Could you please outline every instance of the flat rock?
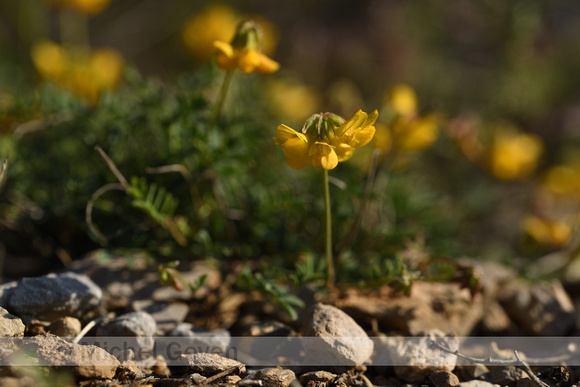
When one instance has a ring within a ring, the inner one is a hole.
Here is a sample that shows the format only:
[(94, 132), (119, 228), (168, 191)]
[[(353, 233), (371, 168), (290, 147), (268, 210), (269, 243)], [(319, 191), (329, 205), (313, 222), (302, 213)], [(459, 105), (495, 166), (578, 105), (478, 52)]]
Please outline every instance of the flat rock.
[(456, 338), (452, 337), (443, 337), (442, 331), (432, 330), (426, 336), (409, 338), (397, 337), (388, 337), (387, 342), (389, 349), (389, 355), (394, 365), (394, 370), (397, 377), (411, 383), (423, 383), (430, 374), (437, 372), (453, 372), (458, 358), (453, 354), (444, 352), (431, 346), (430, 340), (435, 340), (439, 343), (452, 351), (458, 349), (458, 342)]
[(241, 363), (235, 360), (211, 353), (195, 353), (191, 354), (181, 354), (180, 357), (185, 364), (189, 366), (192, 373), (198, 373), (205, 376), (210, 376), (224, 371), (234, 367), (240, 367), (240, 373), (245, 372), (245, 366)]
[(98, 307), (102, 299), (102, 293), (100, 288), (86, 276), (70, 272), (59, 274), (51, 274), (40, 277), (23, 278), (14, 286), (10, 286), (2, 291), (2, 298), (7, 309), (12, 313), (19, 316), (30, 316), (42, 320), (50, 321), (62, 317), (68, 316), (81, 318)]
[(129, 337), (134, 337), (135, 341), (131, 340), (131, 344), (136, 345), (137, 350), (144, 353), (153, 349), (155, 343), (153, 337), (156, 331), (156, 323), (152, 316), (145, 312), (140, 311), (125, 314), (117, 317), (108, 322), (101, 325), (97, 330), (97, 336), (102, 337), (124, 337), (124, 341)]
[(473, 300), (468, 289), (461, 288), (459, 284), (451, 283), (437, 283), (416, 281), (409, 296), (397, 294), (389, 286), (373, 291), (365, 292), (355, 289), (348, 289), (334, 304), (358, 321), (370, 324), (375, 319), (378, 323), (381, 331), (396, 331), (415, 336), (432, 329), (439, 329), (447, 334), (453, 334), (457, 336), (468, 336), (474, 329), (483, 317), (483, 306), (482, 297), (478, 294)]
[(335, 366), (358, 365), (362, 364), (372, 356), (374, 344), (364, 331), (350, 316), (338, 308), (333, 306), (317, 303), (310, 309), (305, 318), (303, 330), (304, 336), (312, 336), (318, 339), (305, 342), (307, 353), (312, 356), (312, 360)]
[(563, 336), (571, 333), (576, 328), (577, 318), (573, 303), (560, 282), (556, 280), (551, 282), (537, 284), (530, 286), (521, 283), (514, 285), (516, 289), (512, 292), (508, 292), (509, 296), (500, 300), (505, 307), (506, 312), (511, 318), (515, 322), (523, 329), (526, 334), (541, 336)]
[(114, 377), (117, 368), (120, 364), (116, 358), (103, 349), (93, 345), (81, 345), (68, 342), (56, 336), (34, 336), (27, 339), (25, 343), (12, 356), (18, 359), (21, 355), (20, 350), (28, 357), (37, 361), (39, 365), (44, 365), (52, 367), (70, 367), (76, 376), (82, 379), (110, 379)]
[(19, 337), (24, 335), (25, 326), (21, 319), (11, 314), (4, 308), (0, 307), (0, 336), (5, 337)]

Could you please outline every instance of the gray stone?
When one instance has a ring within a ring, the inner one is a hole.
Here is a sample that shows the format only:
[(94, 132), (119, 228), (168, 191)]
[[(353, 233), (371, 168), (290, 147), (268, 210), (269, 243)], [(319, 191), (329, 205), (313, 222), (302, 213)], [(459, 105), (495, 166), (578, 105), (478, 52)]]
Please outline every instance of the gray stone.
[(73, 338), (77, 336), (80, 332), (82, 328), (81, 322), (76, 318), (67, 316), (59, 318), (52, 322), (49, 328), (50, 333), (60, 337)]
[(208, 353), (194, 353), (192, 354), (181, 354), (180, 357), (185, 365), (188, 365), (191, 373), (198, 373), (205, 376), (210, 376), (224, 371), (234, 367), (239, 367), (240, 369), (239, 373), (245, 373), (245, 366), (239, 362), (216, 354)]
[(116, 317), (108, 322), (101, 325), (97, 330), (97, 336), (104, 337), (117, 337), (115, 336), (125, 337), (125, 341), (129, 337), (134, 337), (136, 340), (130, 340), (137, 350), (144, 355), (154, 347), (154, 341), (153, 337), (156, 331), (156, 323), (152, 316), (145, 312), (133, 312)]
[(452, 372), (456, 366), (457, 356), (432, 347), (430, 341), (434, 340), (452, 351), (457, 350), (458, 346), (458, 340), (454, 337), (444, 337), (441, 331), (431, 330), (426, 336), (413, 338), (393, 337), (389, 337), (387, 341), (389, 348), (389, 355), (393, 363), (395, 373), (397, 377), (411, 383), (423, 383), (430, 374), (441, 371), (448, 372)]
[(0, 337), (19, 337), (24, 335), (25, 326), (21, 319), (9, 313), (4, 308), (0, 307)]
[(531, 286), (527, 286), (522, 284), (516, 285), (517, 289), (512, 294), (510, 298), (502, 300), (505, 305), (506, 313), (528, 334), (542, 336), (563, 336), (571, 333), (576, 327), (577, 318), (572, 301), (563, 288), (562, 284), (556, 280), (548, 283), (542, 283)]
[(81, 318), (87, 313), (95, 310), (102, 301), (102, 290), (86, 276), (73, 273), (64, 273), (62, 274), (51, 274), (40, 277), (23, 278), (16, 286), (4, 290), (3, 298), (7, 309), (18, 316), (30, 316), (42, 320), (50, 321), (60, 317), (69, 316)]
[(443, 371), (438, 371), (440, 372), (435, 372), (429, 375), (429, 379), (433, 384), (434, 387), (454, 387), (460, 384), (459, 380), (457, 376), (451, 372)]
[(224, 354), (227, 350), (231, 341), (231, 334), (225, 329), (207, 330), (195, 327), (189, 323), (180, 323), (174, 330), (170, 332), (170, 336), (183, 337), (188, 337), (187, 343), (188, 347), (201, 349), (203, 352)]
[(323, 362), (329, 365), (346, 366), (361, 365), (370, 358), (373, 352), (373, 343), (366, 333), (351, 317), (341, 310), (333, 306), (316, 303), (305, 317), (303, 332), (305, 336), (312, 336), (317, 339), (305, 341), (306, 350), (314, 362)]
[(155, 320), (157, 327), (157, 333), (160, 335), (164, 335), (175, 329), (178, 325), (184, 321), (189, 311), (189, 306), (182, 302), (173, 302), (169, 303), (165, 302), (156, 302), (149, 300), (137, 300), (132, 303), (132, 307), (134, 311), (143, 311), (150, 314)]

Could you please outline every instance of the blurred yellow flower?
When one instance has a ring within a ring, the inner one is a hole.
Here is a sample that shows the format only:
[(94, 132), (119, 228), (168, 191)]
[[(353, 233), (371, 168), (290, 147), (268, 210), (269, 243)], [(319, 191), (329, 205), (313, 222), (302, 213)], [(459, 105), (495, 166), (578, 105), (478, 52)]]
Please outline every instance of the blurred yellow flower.
[(391, 88), (391, 90), (385, 95), (385, 104), (389, 105), (400, 115), (409, 119), (413, 118), (417, 113), (417, 97), (415, 91), (409, 86), (405, 84), (397, 84)]
[(510, 131), (506, 131), (498, 133), (494, 137), (489, 152), (488, 158), (489, 168), (492, 174), (497, 178), (501, 180), (512, 180), (525, 178), (529, 176), (536, 168), (538, 160), (543, 150), (543, 145), (541, 139), (535, 135)]
[(101, 91), (113, 89), (120, 80), (123, 67), (123, 60), (120, 54), (113, 50), (107, 49), (102, 49), (91, 52), (84, 49), (66, 48), (49, 41), (43, 41), (33, 46), (31, 55), (33, 63), (42, 77), (72, 91), (79, 96), (91, 103), (95, 103)]
[(219, 41), (214, 42), (214, 46), (218, 51), (216, 58), (218, 65), (224, 70), (229, 71), (233, 70), (237, 67), (246, 73), (255, 72), (263, 73), (265, 74), (274, 72), (279, 69), (279, 64), (262, 53), (250, 48), (237, 49), (227, 43)]
[(558, 247), (562, 246), (568, 242), (572, 234), (572, 230), (570, 226), (558, 220), (547, 219), (534, 216), (529, 216), (523, 220), (523, 228), (525, 232), (540, 244), (554, 247)]
[(580, 165), (559, 165), (549, 168), (544, 177), (543, 182), (543, 186), (549, 191), (556, 194), (570, 195), (575, 196), (580, 196)]
[(276, 136), (273, 140), (274, 144), (280, 146), (286, 156), (287, 163), (291, 168), (298, 169), (303, 168), (311, 164), (316, 167), (320, 166), (324, 169), (329, 170), (334, 169), (340, 162), (348, 160), (352, 155), (354, 150), (368, 144), (373, 138), (375, 131), (374, 123), (378, 117), (377, 109), (368, 114), (359, 109), (350, 119), (345, 121), (343, 118), (331, 113), (317, 114), (308, 119), (300, 133), (285, 125), (279, 125), (276, 131)]
[(91, 15), (94, 15), (102, 12), (109, 4), (111, 0), (44, 0), (52, 5), (62, 7), (69, 7), (77, 10), (77, 11)]
[[(394, 113), (389, 124), (390, 134), (389, 148), (391, 146), (398, 151), (403, 152), (417, 152), (425, 149), (432, 145), (438, 138), (441, 119), (440, 115), (436, 113), (432, 113), (422, 117), (419, 114), (416, 93), (410, 86), (403, 84), (393, 86), (386, 94), (384, 102), (386, 108)], [(377, 148), (382, 149), (378, 143), (374, 143)]]
[(267, 83), (267, 89), (268, 97), (274, 110), (278, 114), (285, 120), (293, 122), (298, 122), (306, 120), (312, 112), (319, 110), (320, 102), (320, 98), (315, 90), (308, 86), (294, 81), (277, 79)]
[(187, 20), (182, 31), (182, 36), (187, 47), (194, 56), (198, 59), (205, 59), (210, 57), (214, 51), (214, 41), (228, 41), (234, 34), (238, 20), (238, 17), (232, 8), (225, 4), (219, 3), (215, 3), (209, 5), (198, 14), (193, 16)]
[[(182, 30), (182, 36), (186, 46), (194, 57), (198, 60), (204, 60), (210, 57), (215, 51), (214, 46), (214, 41), (227, 42), (234, 36), (237, 25), (242, 18), (229, 5), (222, 3), (213, 3), (204, 8), (201, 12), (191, 17), (186, 21)], [(272, 55), (277, 44), (278, 36), (276, 28), (271, 22), (259, 16), (252, 17), (261, 27), (264, 35), (263, 42), (263, 52), (267, 55)]]
[(230, 71), (238, 68), (247, 73), (253, 72), (270, 73), (277, 71), (279, 68), (279, 64), (262, 53), (263, 41), (263, 33), (260, 25), (256, 22), (252, 20), (247, 20), (238, 24), (236, 31), (230, 43), (216, 40), (213, 44), (217, 51), (216, 56), (216, 62), (223, 70)]
[(432, 145), (437, 139), (439, 132), (440, 115), (433, 113), (426, 116), (410, 120), (403, 118), (398, 119), (393, 125), (392, 130), (393, 142), (397, 149), (404, 152), (417, 152), (425, 149)]

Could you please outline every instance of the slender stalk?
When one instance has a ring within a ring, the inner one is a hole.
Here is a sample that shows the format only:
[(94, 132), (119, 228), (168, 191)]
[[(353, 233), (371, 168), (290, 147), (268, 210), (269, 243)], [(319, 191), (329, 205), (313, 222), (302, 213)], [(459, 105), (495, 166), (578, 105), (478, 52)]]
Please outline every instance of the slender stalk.
[(324, 197), (325, 209), (326, 235), (325, 239), (326, 241), (325, 249), (326, 251), (327, 275), (327, 287), (330, 288), (334, 284), (335, 280), (335, 275), (332, 251), (332, 230), (331, 217), (330, 196), (329, 191), (328, 170), (324, 169), (323, 172)]
[(222, 109), (226, 98), (231, 81), (233, 77), (233, 71), (226, 71), (223, 81), (213, 113), (210, 127), (213, 128), (217, 123), (221, 114)]

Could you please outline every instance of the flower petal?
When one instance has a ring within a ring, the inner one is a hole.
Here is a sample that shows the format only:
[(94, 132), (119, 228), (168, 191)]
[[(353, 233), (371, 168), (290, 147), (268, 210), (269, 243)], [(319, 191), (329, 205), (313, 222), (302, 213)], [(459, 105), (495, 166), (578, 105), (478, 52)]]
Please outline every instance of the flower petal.
[(324, 142), (317, 142), (310, 148), (310, 153), (312, 157), (312, 164), (315, 166), (322, 166), (324, 169), (329, 170), (334, 169), (338, 164), (338, 157), (333, 147), (328, 144)]
[(280, 66), (279, 63), (271, 59), (265, 55), (264, 54), (260, 54), (260, 62), (256, 69), (256, 71), (261, 73), (263, 74), (267, 74), (275, 72), (279, 69)]

